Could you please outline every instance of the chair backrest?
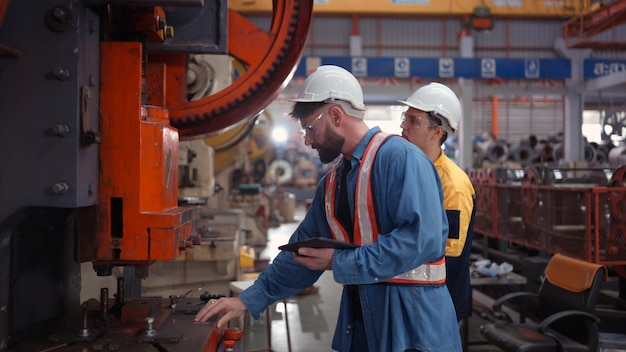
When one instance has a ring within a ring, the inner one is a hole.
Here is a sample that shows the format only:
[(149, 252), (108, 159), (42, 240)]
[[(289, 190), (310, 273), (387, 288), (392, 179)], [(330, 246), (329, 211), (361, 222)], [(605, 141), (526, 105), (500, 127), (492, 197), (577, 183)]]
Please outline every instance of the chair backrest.
[[(550, 260), (545, 270), (545, 277), (538, 292), (542, 319), (555, 313), (566, 310), (578, 310), (594, 314), (600, 283), (608, 279), (608, 273), (605, 266), (565, 256), (557, 253)], [(574, 326), (581, 326), (580, 321), (587, 321), (581, 318), (568, 319), (553, 325), (555, 330), (577, 341), (583, 341), (587, 338), (588, 330), (575, 328)]]

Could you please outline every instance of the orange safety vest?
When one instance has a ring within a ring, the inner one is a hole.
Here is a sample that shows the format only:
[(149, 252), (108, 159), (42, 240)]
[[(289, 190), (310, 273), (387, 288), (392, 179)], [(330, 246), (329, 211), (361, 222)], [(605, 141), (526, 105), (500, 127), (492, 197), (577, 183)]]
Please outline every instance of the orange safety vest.
[[(377, 151), (390, 134), (378, 132), (370, 141), (365, 151), (359, 170), (356, 186), (355, 200), (354, 245), (367, 245), (376, 242), (379, 234), (372, 199), (370, 171), (373, 165)], [(409, 271), (387, 280), (385, 282), (411, 284), (439, 284), (444, 283), (446, 278), (445, 257), (442, 257), (439, 261), (423, 264)], [(337, 166), (343, 161), (342, 157), (328, 172), (325, 187), (325, 209), (328, 226), (334, 239), (345, 242), (349, 242), (349, 237), (346, 230), (335, 215), (335, 195), (337, 186), (336, 173)]]

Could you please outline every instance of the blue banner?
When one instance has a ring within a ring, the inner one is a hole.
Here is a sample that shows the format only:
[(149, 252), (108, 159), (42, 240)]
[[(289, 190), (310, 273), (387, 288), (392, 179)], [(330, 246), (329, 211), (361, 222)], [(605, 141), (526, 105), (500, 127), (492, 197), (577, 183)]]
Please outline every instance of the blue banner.
[(342, 67), (350, 71), (357, 77), (390, 77), (405, 78), (409, 77), (424, 78), (466, 78), (470, 79), (491, 78), (516, 79), (571, 79), (571, 61), (566, 59), (512, 58), (422, 58), (400, 57), (303, 57), (295, 73), (296, 77), (303, 77), (314, 70), (317, 66), (330, 64)]
[(626, 60), (612, 59), (614, 60), (600, 59), (586, 59), (583, 64), (584, 76), (585, 79), (601, 77), (610, 74), (626, 71)]

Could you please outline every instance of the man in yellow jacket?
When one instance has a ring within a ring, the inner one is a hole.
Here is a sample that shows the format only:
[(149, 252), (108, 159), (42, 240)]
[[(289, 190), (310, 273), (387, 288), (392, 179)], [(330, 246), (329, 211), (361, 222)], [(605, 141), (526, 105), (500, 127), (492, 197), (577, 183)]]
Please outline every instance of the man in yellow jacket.
[(468, 314), (470, 291), (469, 260), (473, 230), (475, 192), (467, 174), (455, 163), (445, 155), (441, 147), (449, 135), (457, 131), (461, 117), (461, 107), (458, 98), (450, 88), (442, 84), (434, 82), (420, 88), (405, 100), (400, 102), (408, 106), (408, 110), (404, 113), (401, 125), (403, 137), (420, 148), (434, 164), (441, 180), (444, 198), (444, 207), (449, 221), (449, 234), (446, 244), (446, 283), (454, 303), (458, 321), (461, 322), (463, 317)]

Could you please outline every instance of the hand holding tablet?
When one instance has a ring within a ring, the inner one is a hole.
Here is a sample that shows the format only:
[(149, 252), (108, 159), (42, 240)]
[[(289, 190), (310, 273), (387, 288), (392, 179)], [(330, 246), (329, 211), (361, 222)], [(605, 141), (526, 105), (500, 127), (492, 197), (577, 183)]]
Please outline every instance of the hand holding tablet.
[(313, 248), (323, 248), (346, 249), (353, 249), (359, 247), (353, 244), (328, 238), (322, 237), (315, 237), (300, 241), (287, 244), (278, 247), (279, 250), (284, 250), (288, 251), (297, 252), (298, 248), (302, 247)]

